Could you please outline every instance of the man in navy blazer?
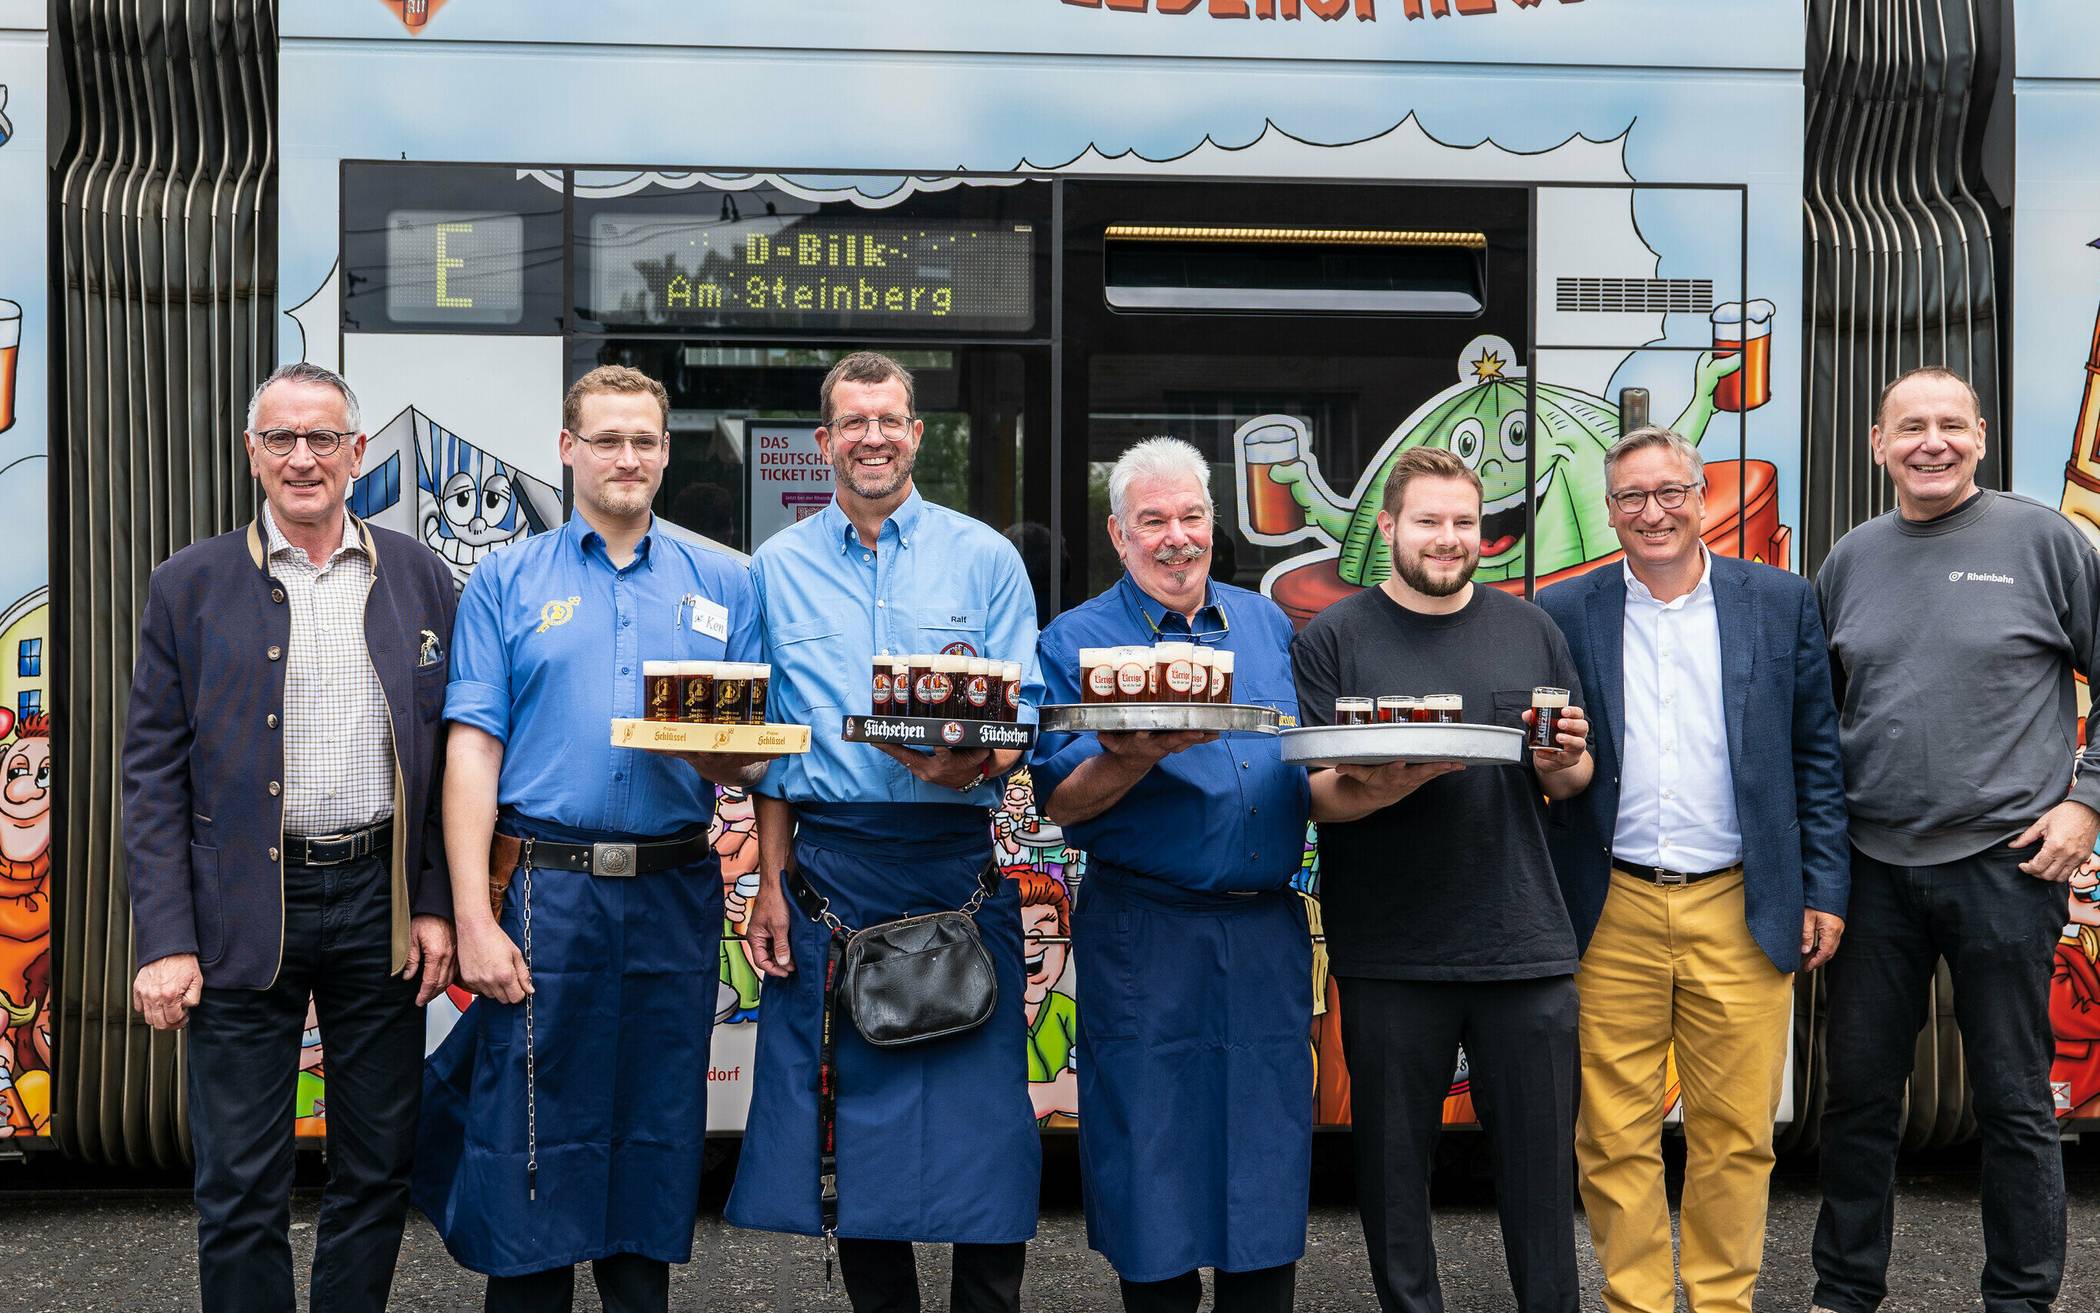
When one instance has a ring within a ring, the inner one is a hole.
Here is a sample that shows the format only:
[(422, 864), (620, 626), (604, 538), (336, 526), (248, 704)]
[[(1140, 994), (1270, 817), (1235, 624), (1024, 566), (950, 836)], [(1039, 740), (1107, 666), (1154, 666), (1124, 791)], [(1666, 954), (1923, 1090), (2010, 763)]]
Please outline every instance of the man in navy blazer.
[(1583, 956), (1577, 974), (1582, 1097), (1576, 1138), (1579, 1178), (1611, 1313), (1671, 1313), (1676, 1286), (1660, 1144), (1671, 1045), (1683, 1098), (1688, 1153), (1679, 1268), (1692, 1313), (1749, 1313), (1760, 1264), (1773, 1139), (1791, 1031), (1793, 973), (1828, 961), (1842, 933), (1850, 876), (1840, 750), (1825, 640), (1813, 591), (1803, 578), (1770, 567), (1712, 555), (1703, 545), (1704, 482), (1697, 450), (1670, 430), (1644, 427), (1626, 435), (1606, 454), (1606, 498), (1626, 560), (1542, 591), (1538, 599), (1564, 633), (1588, 692), (1597, 767), (1588, 791), (1551, 806), (1548, 841)]
[(354, 394), (335, 373), (303, 362), (277, 370), (251, 401), (245, 447), (266, 502), (255, 523), (183, 549), (153, 571), (141, 622), (123, 760), (124, 837), (138, 970), (133, 1002), (156, 1030), (189, 1026), (187, 1081), (203, 1306), (215, 1312), (292, 1313), (294, 1293), (288, 1232), (297, 1059), (310, 995), (327, 1045), (329, 1175), (318, 1220), (311, 1303), (317, 1308), (378, 1311), (385, 1306), (402, 1235), (421, 1078), (422, 1006), (451, 980), (451, 890), (438, 831), (439, 741), (456, 592), (447, 568), (424, 544), (351, 517), (344, 498), (365, 450)]

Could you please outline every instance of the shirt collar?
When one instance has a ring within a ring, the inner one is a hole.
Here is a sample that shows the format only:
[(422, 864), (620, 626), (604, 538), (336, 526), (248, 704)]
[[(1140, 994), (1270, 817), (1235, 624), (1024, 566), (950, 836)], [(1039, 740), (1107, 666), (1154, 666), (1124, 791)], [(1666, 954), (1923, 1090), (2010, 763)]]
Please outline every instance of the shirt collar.
[[(909, 548), (927, 504), (914, 484), (913, 489), (885, 522), (878, 534), (878, 544), (894, 530), (894, 535), (901, 546)], [(834, 497), (818, 515), (828, 539), (837, 545), (842, 555), (853, 549), (862, 547), (858, 531)]]
[[(602, 535), (595, 530), (581, 514), (573, 513), (562, 531), (570, 537), (578, 551), (588, 557), (595, 555), (610, 566), (610, 559)], [(657, 523), (652, 513), (649, 527), (637, 543), (635, 557), (629, 567), (651, 565), (653, 543), (657, 536)]]
[[(267, 554), (272, 560), (283, 554), (297, 550), (279, 528), (266, 500), (262, 507), (261, 514), (267, 545)], [(346, 506), (343, 515), (343, 532), (339, 550), (348, 550), (363, 553), (363, 545)], [(325, 565), (325, 562), (312, 562), (317, 566)]]
[(1187, 617), (1146, 593), (1126, 570), (1117, 586), (1124, 590), (1125, 601), (1137, 610), (1155, 636), (1184, 635), (1225, 630), (1227, 626), (1222, 605), (1218, 599), (1213, 581), (1206, 581), (1204, 601), (1192, 617)]
[(1622, 570), (1629, 598), (1634, 600), (1668, 609), (1679, 609), (1695, 600), (1701, 600), (1711, 596), (1711, 578), (1712, 556), (1702, 543), (1700, 547), (1703, 565), (1700, 581), (1687, 593), (1667, 603), (1658, 601), (1649, 589), (1634, 573), (1626, 561), (1622, 560)]

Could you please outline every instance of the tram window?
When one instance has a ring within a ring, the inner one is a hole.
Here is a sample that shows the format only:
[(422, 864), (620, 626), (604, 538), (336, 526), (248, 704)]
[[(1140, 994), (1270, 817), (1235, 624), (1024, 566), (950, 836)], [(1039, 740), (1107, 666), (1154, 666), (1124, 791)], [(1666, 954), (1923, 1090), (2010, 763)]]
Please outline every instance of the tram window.
[[(602, 363), (626, 363), (663, 380), (671, 399), (671, 458), (656, 509), (675, 523), (746, 552), (797, 520), (819, 512), (830, 501), (833, 473), (817, 453), (814, 436), (821, 380), (847, 347), (805, 345), (756, 345), (611, 338), (572, 344), (571, 376)], [(1047, 468), (1047, 451), (1030, 453), (1029, 439), (1044, 444), (1048, 388), (1046, 352), (980, 347), (949, 349), (892, 348), (886, 352), (914, 374), (916, 410), (926, 425), (913, 470), (914, 486), (926, 500), (976, 517), (1019, 540), (1028, 505), (1030, 458)], [(1037, 479), (1038, 520), (1047, 520), (1045, 479)]]
[(1217, 227), (1118, 224), (1106, 229), (1104, 295), (1109, 306), (1128, 311), (1366, 314), (1472, 316), (1482, 311), (1486, 237), (1479, 232), (1427, 232), (1368, 229)]

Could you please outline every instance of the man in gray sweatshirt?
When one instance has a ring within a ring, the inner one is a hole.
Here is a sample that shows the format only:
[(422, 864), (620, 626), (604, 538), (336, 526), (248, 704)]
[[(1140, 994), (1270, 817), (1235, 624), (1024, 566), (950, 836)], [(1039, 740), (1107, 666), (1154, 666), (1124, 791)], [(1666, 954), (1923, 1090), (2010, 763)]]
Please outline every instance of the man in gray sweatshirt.
[(2029, 500), (1976, 488), (1986, 432), (1972, 388), (1956, 374), (1932, 367), (1908, 373), (1885, 389), (1870, 440), (1897, 493), (1897, 510), (1853, 529), (1831, 552), (1816, 580), (1832, 651), (1854, 852), (1849, 933), (1826, 971), (1829, 1081), (1821, 1138), (1824, 1199), (1814, 1241), (1817, 1310), (1871, 1313), (1885, 1297), (1903, 1097), (1937, 959), (1948, 960), (1982, 1143), (1983, 1302), (1986, 1313), (2047, 1313), (2059, 1291), (2065, 1254), (2065, 1189), (2049, 1076), (2053, 1045), (2047, 1007), (2054, 947), (2067, 917), (2066, 881), (2091, 853), (2100, 818), (2100, 769), (2073, 778), (2077, 737), (2074, 671), (2093, 672), (2100, 647), (2100, 556), (2060, 513)]

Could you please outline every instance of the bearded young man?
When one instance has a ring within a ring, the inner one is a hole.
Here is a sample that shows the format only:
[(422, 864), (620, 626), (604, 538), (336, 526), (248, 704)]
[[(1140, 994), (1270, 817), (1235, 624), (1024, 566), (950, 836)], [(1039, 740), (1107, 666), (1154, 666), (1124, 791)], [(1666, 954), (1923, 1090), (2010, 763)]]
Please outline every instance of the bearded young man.
[(1593, 771), (1577, 670), (1564, 640), (1545, 613), (1529, 603), (1471, 582), (1480, 554), (1480, 481), (1449, 450), (1421, 447), (1398, 458), (1386, 485), (1379, 527), (1393, 559), (1388, 581), (1326, 608), (1293, 642), (1299, 710), (1308, 724), (1331, 724), (1336, 696), (1459, 693), (1467, 723), (1523, 727), (1535, 685), (1566, 688), (1572, 703), (1558, 722), (1557, 747), (1509, 765), (1409, 764), (1319, 770), (1311, 776), (1312, 811), (1321, 820), (1322, 910), (1333, 974), (1340, 982), (1343, 1048), (1352, 1077), (1359, 1204), (1380, 1308), (1403, 1313), (1442, 1313), (1427, 1189), (1445, 1096), (1459, 1046), (1469, 1058), (1475, 1107), (1494, 1151), (1496, 1193), (1517, 1307), (1525, 1313), (1576, 1313), (1578, 1294), (1573, 1233), (1573, 1129), (1576, 1088), (1576, 943), (1547, 849), (1544, 798), (1567, 799), (1583, 791)]

